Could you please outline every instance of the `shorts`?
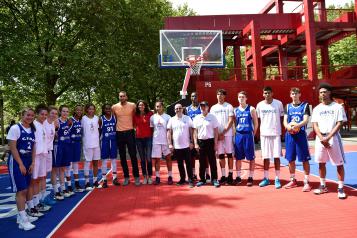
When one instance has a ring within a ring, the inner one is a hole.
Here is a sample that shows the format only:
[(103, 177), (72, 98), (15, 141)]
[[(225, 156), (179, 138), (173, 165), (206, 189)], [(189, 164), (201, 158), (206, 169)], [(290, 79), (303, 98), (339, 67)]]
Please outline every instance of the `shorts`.
[(101, 143), (101, 159), (116, 159), (118, 155), (118, 152), (116, 140), (115, 139), (113, 140), (102, 140)]
[(52, 150), (48, 152), (46, 159), (46, 170), (47, 172), (51, 172), (52, 170), (53, 151)]
[[(17, 192), (28, 189), (31, 179), (31, 175), (28, 173), (26, 175), (22, 175), (20, 169), (19, 170), (19, 165), (16, 161), (11, 154), (10, 154), (7, 162), (11, 186), (12, 188), (12, 192)], [(20, 156), (25, 167), (28, 172), (28, 169), (29, 169), (32, 162), (31, 156), (27, 157), (22, 157)]]
[(100, 160), (100, 148), (98, 147), (94, 148), (84, 148), (83, 151), (84, 157), (86, 161)]
[(32, 174), (32, 178), (35, 179), (41, 178), (46, 176), (47, 168), (46, 169), (47, 154), (37, 154), (35, 157), (35, 162)]
[(217, 148), (218, 146), (217, 153), (218, 155), (225, 154), (232, 154), (233, 152), (233, 136), (224, 136), (224, 139), (222, 140), (218, 140), (218, 143)]
[(293, 135), (287, 132), (286, 131), (285, 138), (285, 142), (286, 150), (285, 157), (289, 162), (294, 161), (295, 161), (297, 156), (299, 162), (305, 162), (311, 160), (310, 154), (309, 151), (307, 138), (306, 133), (306, 132), (302, 130), (298, 133)]
[(280, 136), (260, 136), (261, 142), (261, 146), (262, 158), (265, 159), (279, 158), (282, 156), (282, 152), (281, 141)]
[(161, 158), (163, 154), (164, 158), (165, 157), (171, 153), (170, 149), (169, 149), (168, 145), (157, 144), (153, 144), (152, 147), (152, 158)]
[(71, 153), (71, 143), (59, 143), (54, 145), (53, 156), (53, 167), (55, 168), (62, 167), (66, 167), (70, 165)]
[(71, 144), (72, 151), (71, 152), (72, 156), (71, 157), (71, 162), (79, 162), (81, 158), (81, 153), (82, 145), (80, 141), (72, 141)]
[(252, 132), (244, 133), (238, 133), (237, 131), (235, 138), (234, 146), (235, 152), (235, 156), (237, 160), (241, 160), (245, 159), (250, 160), (250, 161), (255, 159), (255, 150), (254, 137)]
[(318, 163), (325, 163), (329, 160), (333, 165), (337, 166), (342, 165), (345, 163), (345, 157), (341, 138), (340, 134), (336, 134), (331, 138), (330, 143), (331, 147), (330, 148), (326, 148), (321, 144), (320, 140), (317, 136), (315, 142), (315, 161)]

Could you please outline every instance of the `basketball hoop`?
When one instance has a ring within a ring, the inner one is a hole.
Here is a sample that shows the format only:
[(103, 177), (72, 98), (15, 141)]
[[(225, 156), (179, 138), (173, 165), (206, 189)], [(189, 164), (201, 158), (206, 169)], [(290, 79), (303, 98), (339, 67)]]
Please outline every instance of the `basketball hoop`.
[(200, 70), (202, 66), (203, 62), (203, 56), (198, 55), (191, 55), (187, 57), (185, 62), (184, 63), (189, 66), (189, 67), (191, 70), (190, 75), (200, 75)]

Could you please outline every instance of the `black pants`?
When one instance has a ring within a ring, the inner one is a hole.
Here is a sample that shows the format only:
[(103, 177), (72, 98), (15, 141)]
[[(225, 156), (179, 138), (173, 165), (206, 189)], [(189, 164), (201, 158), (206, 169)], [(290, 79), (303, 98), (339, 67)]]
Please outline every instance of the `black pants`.
[[(177, 160), (179, 172), (180, 174), (180, 181), (185, 181), (186, 179), (186, 173), (187, 172), (188, 179), (191, 180), (192, 180), (193, 175), (191, 163), (190, 158), (190, 150), (189, 148), (186, 148), (182, 149), (176, 149), (174, 150), (174, 154)], [(186, 172), (185, 171), (184, 163), (185, 161), (186, 167)]]
[(208, 166), (207, 161), (208, 161), (210, 167), (211, 175), (212, 180), (216, 180), (218, 178), (217, 173), (217, 168), (215, 152), (214, 147), (214, 139), (212, 138), (213, 139), (199, 140), (198, 139), (198, 144), (200, 148), (199, 151), (199, 173), (201, 181), (205, 182), (206, 181), (205, 174), (207, 166)]
[(126, 131), (117, 131), (116, 135), (119, 152), (120, 156), (120, 160), (124, 175), (125, 178), (129, 178), (129, 171), (126, 158), (126, 146), (127, 146), (131, 161), (132, 167), (132, 172), (134, 177), (139, 177), (138, 160), (137, 162), (136, 151), (135, 134), (134, 130), (128, 130)]

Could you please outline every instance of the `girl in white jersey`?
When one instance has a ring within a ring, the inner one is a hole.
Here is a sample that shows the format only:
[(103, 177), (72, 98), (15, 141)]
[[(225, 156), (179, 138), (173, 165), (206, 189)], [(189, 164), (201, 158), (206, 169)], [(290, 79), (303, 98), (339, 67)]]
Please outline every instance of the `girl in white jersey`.
[(100, 160), (100, 155), (99, 132), (99, 118), (95, 114), (95, 106), (92, 104), (86, 104), (85, 109), (86, 115), (82, 118), (81, 122), (83, 130), (83, 152), (85, 160), (84, 172), (85, 178), (85, 189), (88, 191), (92, 189), (89, 179), (89, 173), (91, 161), (93, 166), (93, 186), (98, 188), (99, 184), (97, 180), (98, 170), (98, 160)]

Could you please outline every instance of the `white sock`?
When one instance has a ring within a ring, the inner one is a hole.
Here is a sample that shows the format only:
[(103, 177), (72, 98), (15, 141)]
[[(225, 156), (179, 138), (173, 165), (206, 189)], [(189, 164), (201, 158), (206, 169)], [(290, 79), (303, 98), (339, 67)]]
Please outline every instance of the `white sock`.
[(68, 181), (67, 182), (67, 186), (71, 186), (71, 180), (70, 180)]
[(85, 182), (88, 183), (89, 183), (89, 177), (85, 177)]
[(79, 179), (75, 179), (75, 182), (79, 182)]
[(308, 183), (309, 179), (309, 175), (304, 175), (304, 182), (305, 184)]
[(344, 181), (338, 181), (338, 187), (339, 189), (344, 187)]
[(93, 182), (96, 182), (97, 181), (97, 177), (93, 177)]
[(61, 190), (64, 191), (65, 189), (65, 184), (61, 184), (60, 187), (61, 185)]
[(210, 169), (208, 168), (206, 168), (206, 174), (209, 174), (210, 173)]
[(292, 174), (290, 175), (291, 181), (295, 180), (295, 174)]
[(57, 193), (58, 192), (58, 188), (59, 186), (60, 185), (56, 184), (51, 186), (53, 186), (54, 193)]
[(226, 172), (225, 168), (221, 168), (222, 176), (226, 176)]
[(237, 177), (241, 177), (241, 170), (238, 170), (237, 173)]
[(168, 176), (172, 177), (172, 171), (168, 171)]
[(233, 169), (229, 169), (229, 173), (233, 173)]
[(254, 170), (250, 171), (249, 172), (249, 177), (252, 177), (253, 179), (254, 174)]
[(102, 176), (106, 175), (107, 171), (107, 161), (109, 160), (106, 159), (102, 161), (102, 169), (101, 167)]
[(155, 174), (156, 172), (156, 177), (160, 177), (160, 171), (156, 171)]
[(192, 169), (193, 175), (195, 175), (196, 171), (195, 173), (195, 168)]
[(34, 195), (32, 200), (33, 200), (34, 207), (35, 205), (36, 207), (39, 203), (39, 194), (35, 194), (37, 195)]
[(90, 165), (90, 161), (85, 161), (84, 166), (84, 176), (89, 176)]
[(324, 178), (320, 178), (320, 183), (322, 186), (326, 186), (326, 179)]
[(23, 211), (19, 211), (18, 213), (20, 217), (23, 221), (26, 220), (27, 220), (27, 215), (25, 210), (21, 210)]
[(40, 194), (41, 195), (41, 199), (39, 200), (44, 200), (46, 196), (46, 190), (42, 190)]
[(26, 202), (29, 209), (34, 208), (34, 205), (33, 200), (30, 200)]
[(107, 178), (106, 174), (103, 174), (102, 176), (104, 180), (107, 180)]
[(117, 172), (117, 168), (116, 159), (111, 159), (111, 166), (112, 172), (113, 174)]
[(279, 178), (280, 174), (280, 170), (275, 170), (276, 176), (276, 178)]
[(269, 179), (269, 171), (268, 170), (264, 170), (264, 178)]
[(115, 179), (117, 178), (117, 174), (115, 173), (112, 174), (114, 180)]

